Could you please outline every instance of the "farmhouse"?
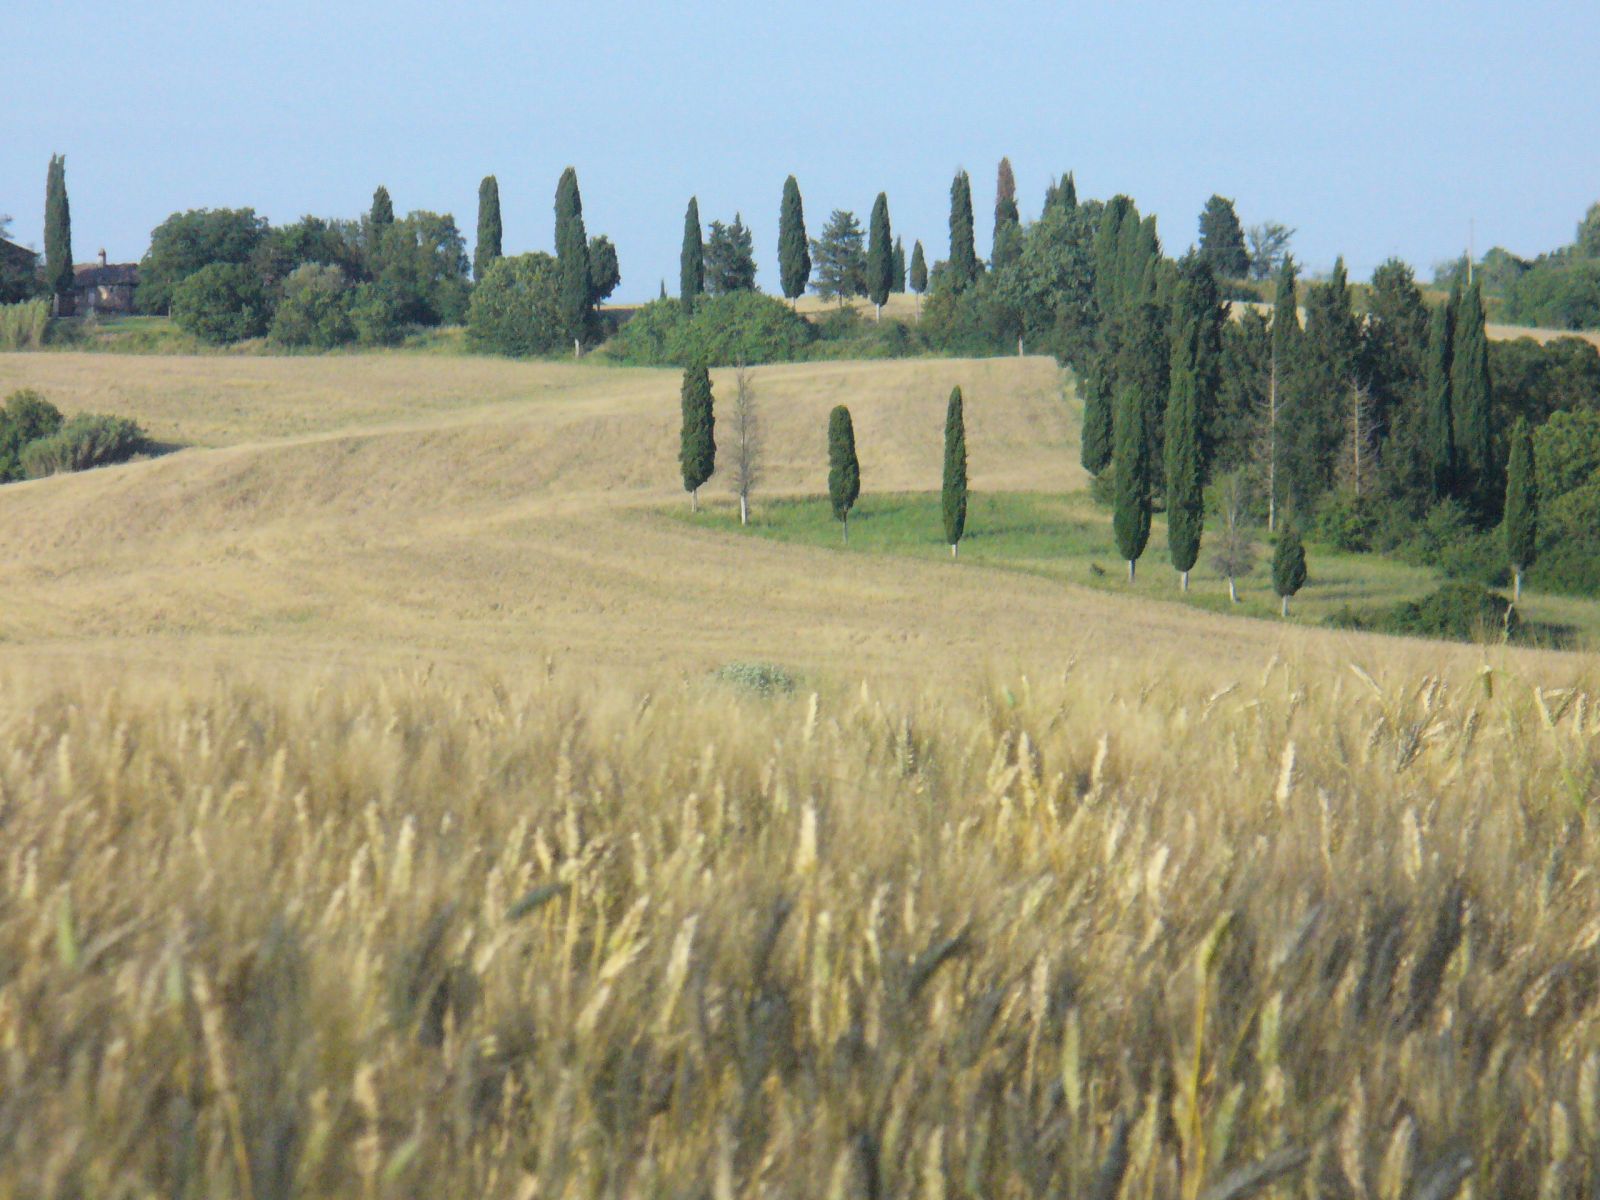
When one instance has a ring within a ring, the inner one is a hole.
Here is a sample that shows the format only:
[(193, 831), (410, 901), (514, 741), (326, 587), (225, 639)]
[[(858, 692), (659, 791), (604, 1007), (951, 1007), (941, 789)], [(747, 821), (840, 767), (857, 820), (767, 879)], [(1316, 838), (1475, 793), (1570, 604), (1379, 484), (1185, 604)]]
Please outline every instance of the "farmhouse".
[(98, 313), (111, 314), (133, 313), (134, 309), (134, 292), (138, 282), (138, 264), (108, 264), (105, 250), (100, 250), (98, 263), (74, 265), (74, 286), (77, 315), (84, 316)]
[(38, 253), (4, 239), (0, 237), (0, 270), (31, 273), (35, 270), (38, 257)]

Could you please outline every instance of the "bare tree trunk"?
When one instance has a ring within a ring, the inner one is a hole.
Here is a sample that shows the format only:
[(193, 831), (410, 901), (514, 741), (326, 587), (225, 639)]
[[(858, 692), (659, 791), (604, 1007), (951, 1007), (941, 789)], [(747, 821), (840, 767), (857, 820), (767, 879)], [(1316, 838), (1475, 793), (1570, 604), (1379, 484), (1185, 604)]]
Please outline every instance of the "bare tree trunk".
[(1289, 614), (1289, 607), (1290, 597), (1286, 595), (1281, 597), (1281, 606), (1280, 610), (1282, 618), (1287, 618)]
[(1128, 562), (1128, 579), (1130, 583), (1134, 582), (1135, 578), (1136, 560), (1130, 559)]
[(1023, 335), (1019, 333), (1017, 341), (1017, 353), (1019, 357), (1024, 356), (1024, 340)]
[(1229, 576), (1228, 579), (1230, 602), (1236, 604), (1239, 602), (1236, 584), (1236, 580), (1233, 576)]
[(1190, 573), (1187, 569), (1181, 572), (1181, 591), (1186, 594), (1189, 592)]
[(574, 358), (577, 359), (581, 357), (581, 343), (579, 338), (573, 338), (574, 350)]
[(740, 512), (741, 526), (748, 525), (748, 496), (742, 493), (739, 498), (740, 502)]
[(1514, 567), (1514, 603), (1520, 601), (1523, 577), (1523, 571), (1521, 567)]
[(691, 489), (691, 509), (692, 513), (697, 513), (698, 509), (698, 504), (697, 499), (698, 489)]
[(842, 535), (844, 544), (848, 546), (848, 515), (847, 513), (842, 522)]
[(875, 304), (875, 323), (881, 323), (882, 304)]
[(954, 561), (957, 557), (957, 543), (952, 543), (950, 547), (951, 556)]

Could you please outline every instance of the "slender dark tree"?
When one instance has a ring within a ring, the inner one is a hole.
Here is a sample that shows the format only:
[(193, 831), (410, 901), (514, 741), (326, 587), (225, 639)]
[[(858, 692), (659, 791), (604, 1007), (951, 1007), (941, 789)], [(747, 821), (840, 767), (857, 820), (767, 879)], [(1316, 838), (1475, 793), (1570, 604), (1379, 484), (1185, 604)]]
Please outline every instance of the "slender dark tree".
[(1289, 614), (1289, 600), (1303, 587), (1307, 577), (1305, 551), (1298, 531), (1291, 522), (1280, 533), (1272, 561), (1272, 574), (1274, 590), (1281, 600), (1281, 615), (1286, 618)]
[(1111, 386), (1113, 373), (1105, 368), (1090, 373), (1081, 382), (1084, 392), (1084, 411), (1081, 436), (1081, 463), (1092, 475), (1099, 475), (1112, 462), (1114, 416)]
[(1462, 473), (1461, 494), (1482, 521), (1494, 523), (1503, 494), (1495, 459), (1491, 409), (1492, 393), (1485, 322), (1480, 283), (1476, 278), (1466, 289), (1457, 313), (1451, 369), (1451, 385), (1458, 463)]
[(964, 408), (962, 392), (959, 386), (952, 390), (948, 403), (945, 430), (942, 507), (945, 538), (950, 547), (952, 558), (956, 557), (958, 544), (963, 536), (967, 512), (967, 461), (964, 424)]
[(780, 281), (783, 295), (794, 303), (804, 292), (812, 272), (801, 195), (794, 175), (789, 175), (784, 184), (780, 214), (779, 240)]
[(392, 225), (395, 220), (394, 210), (390, 195), (385, 186), (379, 185), (375, 190), (370, 211), (370, 220), (372, 225), (380, 230)]
[(1119, 552), (1128, 564), (1129, 582), (1134, 581), (1136, 563), (1147, 545), (1151, 524), (1150, 444), (1146, 426), (1146, 403), (1137, 386), (1124, 382), (1117, 391), (1114, 421), (1115, 503), (1113, 517), (1113, 528)]
[(1276, 531), (1285, 485), (1285, 411), (1299, 361), (1303, 334), (1299, 320), (1295, 266), (1291, 257), (1285, 256), (1277, 280), (1274, 298), (1267, 400), (1262, 422), (1261, 453), (1266, 483), (1269, 531)]
[(575, 168), (568, 166), (561, 175), (555, 197), (555, 239), (557, 254), (559, 302), (564, 335), (572, 342), (575, 357), (581, 354), (581, 346), (591, 330), (594, 286), (589, 255), (589, 245), (582, 214), (582, 205)]
[(705, 273), (704, 251), (697, 197), (691, 197), (686, 210), (682, 246), (680, 257), (680, 301), (685, 312), (692, 312), (698, 298), (703, 293)]
[(851, 417), (847, 406), (840, 405), (831, 410), (828, 427), (829, 471), (828, 480), (830, 501), (834, 518), (842, 523), (844, 541), (848, 544), (848, 516), (860, 495), (860, 474)]
[(691, 511), (697, 511), (698, 488), (710, 479), (715, 470), (714, 401), (709, 372), (705, 364), (694, 364), (685, 369), (681, 390), (682, 424), (680, 438), (680, 463), (685, 490), (691, 494)]
[(903, 294), (906, 290), (906, 282), (907, 262), (903, 239), (897, 235), (895, 241), (892, 265), (892, 278), (890, 290), (892, 294)]
[(1170, 386), (1175, 395), (1179, 372), (1186, 372), (1194, 390), (1195, 423), (1201, 483), (1210, 478), (1212, 461), (1217, 449), (1222, 363), (1222, 335), (1228, 316), (1212, 269), (1202, 256), (1192, 252), (1180, 260), (1173, 288), (1171, 322), (1172, 340)]
[(473, 267), (474, 279), (480, 282), (491, 264), (502, 256), (502, 224), (499, 191), (496, 176), (488, 175), (480, 183), (478, 207), (477, 236), (474, 250)]
[(1016, 188), (1014, 174), (1008, 158), (1003, 156), (998, 166), (991, 261), (996, 270), (1015, 262), (1021, 253), (1022, 235), (1019, 209), (1016, 200)]
[(47, 185), (45, 209), (45, 238), (46, 280), (54, 300), (56, 315), (71, 315), (74, 310), (74, 274), (71, 235), (70, 209), (65, 180), (65, 159), (63, 155), (51, 156), (47, 174)]
[(868, 294), (875, 307), (875, 320), (881, 321), (881, 310), (892, 289), (893, 277), (893, 247), (886, 193), (880, 192), (875, 200), (870, 219), (866, 270)]
[(1204, 419), (1213, 411), (1220, 346), (1220, 327), (1212, 322), (1220, 310), (1210, 269), (1203, 259), (1191, 253), (1182, 261), (1173, 307), (1173, 338), (1168, 401), (1164, 426), (1165, 487), (1170, 558), (1181, 579), (1182, 590), (1188, 592), (1190, 572), (1198, 558), (1203, 529)]
[(1533, 440), (1526, 421), (1519, 417), (1511, 436), (1504, 510), (1504, 528), (1507, 554), (1513, 570), (1514, 584), (1514, 601), (1520, 601), (1524, 573), (1536, 561), (1539, 495), (1535, 468)]
[(969, 177), (965, 171), (958, 171), (951, 185), (949, 226), (950, 236), (950, 255), (946, 276), (954, 290), (960, 291), (974, 284), (978, 280), (979, 269), (974, 240), (974, 221)]
[(1231, 279), (1244, 279), (1249, 269), (1249, 257), (1246, 249), (1243, 231), (1231, 200), (1214, 194), (1208, 201), (1199, 219), (1199, 250), (1216, 275)]
[(920, 295), (926, 292), (928, 285), (928, 270), (922, 244), (918, 239), (914, 243), (909, 270), (909, 285), (912, 291)]
[(1453, 413), (1452, 374), (1456, 307), (1459, 300), (1459, 290), (1453, 290), (1448, 301), (1434, 309), (1430, 321), (1426, 374), (1427, 404), (1424, 438), (1426, 449), (1424, 458), (1431, 477), (1433, 497), (1437, 500), (1450, 496), (1455, 489), (1458, 473)]

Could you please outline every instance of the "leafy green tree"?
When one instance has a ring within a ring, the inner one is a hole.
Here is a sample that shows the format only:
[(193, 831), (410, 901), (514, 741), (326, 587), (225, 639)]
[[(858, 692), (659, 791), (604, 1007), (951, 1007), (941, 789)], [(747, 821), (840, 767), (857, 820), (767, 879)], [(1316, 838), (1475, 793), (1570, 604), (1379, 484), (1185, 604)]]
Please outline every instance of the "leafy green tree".
[(1589, 207), (1578, 227), (1573, 250), (1582, 257), (1600, 257), (1600, 202), (1596, 202)]
[(152, 231), (150, 245), (141, 262), (136, 300), (140, 310), (150, 313), (167, 313), (177, 286), (200, 269), (215, 264), (249, 264), (254, 260), (268, 233), (268, 221), (249, 208), (236, 209), (196, 210), (173, 214)]
[(45, 211), (45, 242), (46, 282), (53, 296), (57, 315), (70, 315), (74, 312), (75, 280), (71, 236), (70, 208), (65, 180), (65, 159), (63, 155), (53, 155), (50, 160), (47, 175), (47, 187)]
[(1281, 531), (1276, 545), (1272, 562), (1272, 574), (1274, 590), (1281, 600), (1281, 615), (1286, 618), (1289, 613), (1289, 600), (1303, 587), (1307, 577), (1305, 552), (1298, 530), (1291, 522)]
[(270, 332), (273, 340), (284, 345), (327, 350), (356, 340), (356, 330), (351, 318), (347, 281), (340, 267), (308, 262), (294, 270), (283, 283), (283, 294), (274, 313)]
[(491, 263), (502, 256), (502, 224), (499, 191), (496, 176), (490, 175), (481, 180), (479, 192), (477, 233), (473, 259), (473, 275), (475, 280), (481, 281)]
[(894, 294), (904, 294), (906, 289), (907, 260), (902, 238), (897, 235), (892, 256), (890, 292)]
[(592, 288), (591, 307), (597, 306), (609, 298), (621, 282), (620, 267), (615, 247), (607, 235), (598, 235), (589, 239), (589, 256)]
[(1487, 336), (1480, 284), (1475, 279), (1464, 293), (1457, 314), (1451, 370), (1451, 385), (1456, 444), (1462, 476), (1461, 498), (1469, 502), (1481, 519), (1491, 522), (1498, 517), (1498, 508), (1503, 495), (1494, 454)]
[(952, 289), (958, 291), (974, 285), (979, 277), (979, 265), (974, 244), (974, 220), (969, 176), (965, 171), (958, 171), (951, 185), (949, 226), (950, 236), (950, 256), (945, 278)]
[(247, 264), (213, 263), (190, 275), (174, 290), (170, 310), (174, 323), (208, 343), (227, 344), (263, 335), (267, 332), (273, 308), (259, 277)]
[(247, 258), (270, 290), (281, 287), (293, 272), (308, 264), (339, 267), (348, 280), (366, 279), (367, 273), (357, 223), (347, 221), (331, 221), (308, 215), (287, 226), (265, 227), (254, 250)]
[(1243, 279), (1248, 273), (1250, 260), (1246, 250), (1243, 230), (1235, 210), (1233, 200), (1214, 194), (1207, 202), (1199, 219), (1199, 252), (1217, 276), (1232, 279)]
[(376, 278), (398, 305), (404, 321), (429, 326), (460, 323), (466, 319), (470, 292), (469, 277), (470, 267), (465, 240), (451, 215), (417, 210), (391, 224), (383, 235), (383, 249)]
[(942, 508), (945, 538), (950, 547), (952, 558), (956, 557), (958, 544), (964, 533), (967, 510), (967, 462), (962, 391), (959, 386), (952, 390), (948, 403), (945, 430)]
[(1458, 475), (1452, 381), (1456, 312), (1460, 297), (1459, 284), (1452, 292), (1446, 303), (1435, 308), (1431, 316), (1427, 365), (1427, 420), (1425, 426), (1426, 461), (1430, 475), (1434, 500), (1442, 500), (1454, 493)]
[(719, 221), (712, 221), (704, 252), (705, 274), (705, 290), (712, 295), (726, 295), (734, 292), (755, 290), (756, 266), (753, 249), (753, 238), (750, 229), (743, 225), (741, 216), (737, 212), (733, 224), (725, 226)]
[(838, 405), (831, 411), (828, 425), (829, 471), (828, 480), (830, 501), (834, 518), (842, 523), (843, 540), (848, 544), (848, 516), (860, 495), (860, 475), (851, 416), (846, 406)]
[(686, 313), (692, 312), (699, 296), (704, 292), (705, 278), (705, 259), (697, 197), (691, 197), (686, 210), (680, 260), (680, 303)]
[(921, 241), (917, 239), (914, 243), (909, 270), (909, 285), (912, 291), (920, 297), (928, 289), (928, 269)]
[(385, 186), (379, 185), (375, 190), (369, 214), (370, 223), (376, 228), (380, 230), (393, 224), (396, 218), (390, 195)]
[(1514, 585), (1514, 601), (1519, 601), (1525, 572), (1535, 561), (1537, 547), (1539, 497), (1532, 436), (1526, 421), (1519, 419), (1512, 433), (1508, 469), (1503, 523), (1507, 554), (1513, 569)]
[(560, 283), (562, 322), (566, 337), (572, 344), (576, 358), (592, 328), (594, 287), (589, 256), (589, 245), (582, 214), (582, 205), (575, 168), (568, 166), (559, 178), (555, 201), (555, 240)]
[(1003, 156), (998, 166), (991, 262), (996, 271), (1016, 261), (1021, 251), (1022, 227), (1016, 197), (1016, 188), (1014, 174), (1008, 158)]
[(1147, 545), (1151, 523), (1151, 449), (1146, 424), (1146, 401), (1135, 384), (1124, 382), (1117, 393), (1114, 417), (1114, 449), (1115, 495), (1113, 529), (1119, 552), (1127, 562), (1129, 582), (1134, 581), (1136, 563)]
[(844, 297), (865, 294), (867, 287), (867, 262), (863, 247), (863, 233), (853, 212), (835, 209), (819, 237), (811, 243), (811, 256), (814, 268), (812, 287), (823, 299), (839, 299), (842, 305)]
[(880, 192), (875, 200), (870, 219), (870, 229), (866, 263), (866, 279), (868, 295), (875, 307), (875, 319), (881, 321), (881, 310), (892, 289), (893, 279), (893, 254), (887, 198), (885, 193)]
[(503, 257), (492, 262), (472, 293), (467, 324), (469, 340), (476, 346), (517, 357), (551, 354), (566, 345), (566, 331), (558, 260), (544, 252)]
[(803, 294), (809, 281), (812, 267), (805, 225), (802, 199), (795, 176), (791, 175), (785, 180), (780, 211), (779, 234), (780, 283), (783, 295), (793, 303)]
[(1250, 227), (1246, 232), (1248, 248), (1250, 278), (1263, 281), (1273, 277), (1287, 260), (1289, 247), (1296, 230), (1275, 221), (1267, 221)]
[(685, 369), (681, 391), (682, 425), (680, 439), (680, 463), (685, 490), (691, 494), (691, 511), (697, 511), (698, 489), (710, 479), (715, 470), (714, 401), (708, 367), (703, 364), (693, 364)]

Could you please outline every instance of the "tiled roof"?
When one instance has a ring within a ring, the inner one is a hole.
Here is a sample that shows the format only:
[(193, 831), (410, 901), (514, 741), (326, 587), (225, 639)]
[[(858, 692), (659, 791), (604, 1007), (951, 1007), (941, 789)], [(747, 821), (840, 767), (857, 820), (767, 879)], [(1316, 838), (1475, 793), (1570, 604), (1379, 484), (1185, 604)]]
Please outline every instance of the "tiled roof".
[(138, 264), (111, 264), (103, 266), (97, 263), (74, 266), (75, 285), (79, 287), (98, 287), (120, 285), (136, 285), (138, 281)]

